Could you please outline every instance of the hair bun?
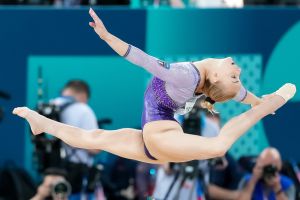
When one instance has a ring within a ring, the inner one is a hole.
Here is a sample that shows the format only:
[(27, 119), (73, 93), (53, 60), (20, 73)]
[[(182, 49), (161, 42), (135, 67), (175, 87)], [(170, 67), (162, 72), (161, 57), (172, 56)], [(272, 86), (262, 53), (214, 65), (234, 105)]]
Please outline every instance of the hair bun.
[(206, 101), (213, 105), (214, 103), (215, 105), (215, 101), (209, 97), (206, 97), (205, 100)]
[(201, 107), (206, 109), (210, 112), (213, 113), (217, 113), (214, 109), (214, 103), (216, 102), (209, 97), (206, 97), (203, 101), (202, 100), (200, 104), (201, 106)]

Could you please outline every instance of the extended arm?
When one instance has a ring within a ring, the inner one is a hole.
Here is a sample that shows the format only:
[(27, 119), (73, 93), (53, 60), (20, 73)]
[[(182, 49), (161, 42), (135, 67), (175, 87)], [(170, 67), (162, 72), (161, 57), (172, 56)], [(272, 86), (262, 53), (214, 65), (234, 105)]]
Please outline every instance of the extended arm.
[(242, 85), (240, 90), (234, 99), (235, 100), (241, 102), (245, 104), (248, 104), (252, 106), (258, 105), (262, 100), (252, 93), (246, 89), (245, 89)]
[(195, 73), (195, 69), (191, 69), (181, 66), (187, 63), (177, 64), (171, 65), (156, 58), (147, 54), (141, 50), (133, 46), (128, 44), (117, 37), (109, 33), (101, 20), (91, 8), (89, 12), (94, 21), (89, 23), (90, 26), (94, 28), (95, 31), (99, 36), (102, 39), (117, 53), (121, 56), (123, 56), (129, 61), (134, 64), (144, 68), (145, 69), (155, 76), (165, 81), (182, 87), (192, 85), (199, 80), (196, 80), (194, 75)]
[(252, 93), (248, 91), (247, 90), (247, 94), (245, 98), (242, 102), (242, 103), (251, 105), (252, 106), (259, 105), (257, 104), (261, 103), (262, 100)]
[(117, 53), (121, 56), (124, 56), (128, 48), (128, 44), (108, 32), (106, 28), (101, 20), (96, 14), (92, 8), (90, 8), (89, 13), (92, 18), (93, 18), (94, 22), (89, 22), (89, 25), (92, 27), (102, 40), (103, 40)]

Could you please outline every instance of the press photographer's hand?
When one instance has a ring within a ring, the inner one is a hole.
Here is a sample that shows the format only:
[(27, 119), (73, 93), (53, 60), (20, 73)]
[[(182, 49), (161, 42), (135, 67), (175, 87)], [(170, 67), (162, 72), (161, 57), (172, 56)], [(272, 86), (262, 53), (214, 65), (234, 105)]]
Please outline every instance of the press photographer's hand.
[(257, 163), (253, 169), (253, 178), (257, 181), (262, 177), (263, 167), (261, 166)]

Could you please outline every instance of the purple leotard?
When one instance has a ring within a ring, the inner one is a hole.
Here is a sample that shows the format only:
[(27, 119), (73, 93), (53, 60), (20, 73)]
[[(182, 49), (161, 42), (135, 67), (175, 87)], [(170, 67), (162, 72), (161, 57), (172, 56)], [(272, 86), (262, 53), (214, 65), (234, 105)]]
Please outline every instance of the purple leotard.
[[(144, 68), (155, 76), (154, 77), (149, 84), (144, 96), (144, 107), (142, 117), (142, 130), (145, 124), (152, 121), (163, 120), (172, 120), (176, 121), (174, 118), (174, 112), (184, 114), (189, 111), (188, 107), (192, 107), (196, 101), (201, 95), (195, 95), (195, 91), (201, 79), (198, 69), (190, 62), (167, 63), (149, 55), (137, 48), (131, 45), (130, 44), (124, 57), (129, 61)], [(245, 97), (247, 92), (243, 87), (235, 99), (241, 102)], [(145, 152), (150, 159), (156, 159), (150, 154), (145, 147)]]

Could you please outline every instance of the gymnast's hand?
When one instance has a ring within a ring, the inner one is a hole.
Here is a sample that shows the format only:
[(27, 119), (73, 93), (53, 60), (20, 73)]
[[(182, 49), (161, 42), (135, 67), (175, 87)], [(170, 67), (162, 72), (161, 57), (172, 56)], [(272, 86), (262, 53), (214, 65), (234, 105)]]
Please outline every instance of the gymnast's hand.
[(102, 21), (97, 15), (92, 8), (90, 8), (89, 13), (92, 18), (93, 18), (94, 22), (89, 22), (89, 24), (99, 36), (101, 39), (106, 40), (106, 39), (109, 34), (109, 33), (106, 28)]

